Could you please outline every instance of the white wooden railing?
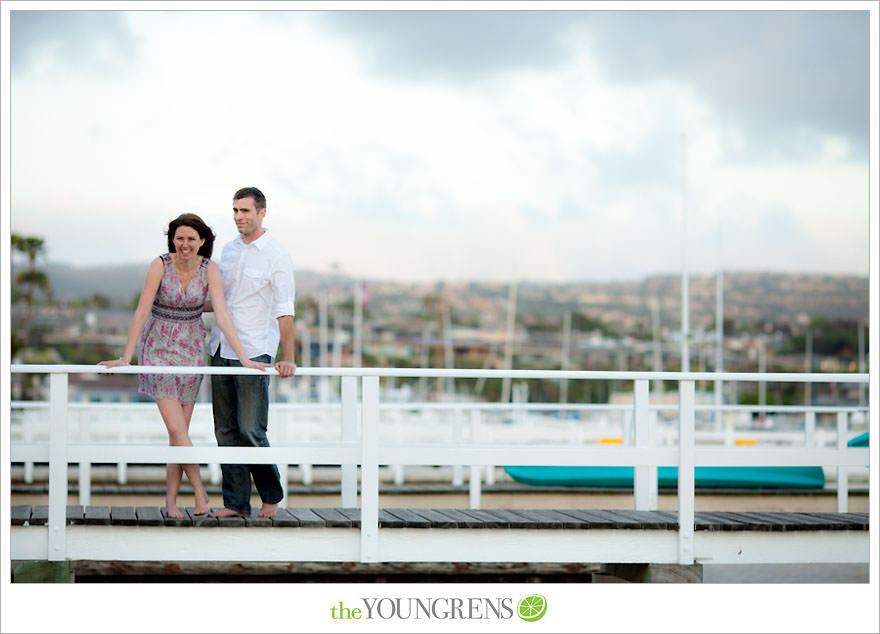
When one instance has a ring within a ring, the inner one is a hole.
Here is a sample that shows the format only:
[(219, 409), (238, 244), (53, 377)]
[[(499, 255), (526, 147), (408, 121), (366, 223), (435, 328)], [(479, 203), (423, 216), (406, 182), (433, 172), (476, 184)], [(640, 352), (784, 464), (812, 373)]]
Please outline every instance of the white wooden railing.
[[(68, 374), (100, 374), (108, 371), (98, 366), (44, 365), (12, 365), (12, 374), (49, 374), (49, 442), (15, 442), (10, 449), (12, 462), (49, 462), (48, 560), (65, 560), (66, 511), (69, 463), (132, 462), (151, 464), (182, 463), (215, 464), (237, 463), (266, 464), (336, 464), (341, 466), (341, 506), (358, 507), (357, 468), (360, 464), (360, 557), (363, 562), (381, 561), (378, 524), (379, 465), (426, 465), (469, 466), (471, 470), (471, 498), (479, 497), (479, 469), (484, 465), (635, 466), (634, 503), (637, 510), (657, 509), (657, 466), (678, 466), (678, 562), (685, 565), (694, 563), (694, 467), (699, 466), (787, 466), (818, 465), (837, 468), (838, 512), (847, 511), (847, 469), (869, 465), (869, 449), (847, 447), (848, 419), (852, 412), (843, 407), (838, 411), (836, 447), (761, 447), (697, 446), (695, 432), (695, 382), (700, 381), (827, 382), (861, 384), (869, 382), (867, 374), (788, 374), (616, 372), (513, 370), (459, 370), (371, 368), (298, 368), (298, 376), (340, 376), (341, 438), (335, 442), (280, 443), (266, 448), (196, 446), (175, 448), (160, 444), (73, 442), (68, 437)], [(380, 443), (378, 431), (380, 415), (379, 381), (381, 377), (400, 377), (610, 380), (633, 381), (633, 446), (578, 446), (506, 444), (466, 443)], [(676, 447), (658, 447), (653, 440), (649, 400), (649, 382), (657, 379), (678, 381), (678, 442)], [(111, 370), (118, 374), (154, 373), (175, 374), (256, 374), (260, 371), (237, 368), (130, 366)]]

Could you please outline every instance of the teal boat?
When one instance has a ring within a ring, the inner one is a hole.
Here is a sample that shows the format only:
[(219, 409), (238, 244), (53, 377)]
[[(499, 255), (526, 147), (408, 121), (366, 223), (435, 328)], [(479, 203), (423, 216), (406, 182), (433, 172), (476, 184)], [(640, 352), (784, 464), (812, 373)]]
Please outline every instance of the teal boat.
[[(819, 466), (765, 467), (751, 467), (747, 466), (721, 467), (697, 466), (695, 470), (695, 488), (732, 489), (822, 489), (825, 484), (825, 476), (823, 468)], [(593, 487), (598, 488), (633, 488), (634, 468), (622, 466), (504, 466), (505, 471), (516, 481), (533, 486)], [(677, 486), (678, 467), (658, 466), (658, 488), (673, 488)]]
[[(745, 466), (715, 467), (698, 465), (695, 470), (695, 488), (730, 489), (791, 489), (795, 490), (822, 489), (825, 484), (825, 475), (822, 466), (781, 466), (777, 467)], [(588, 487), (601, 488), (633, 488), (634, 468), (622, 466), (504, 466), (505, 471), (517, 482), (535, 486)], [(677, 488), (678, 466), (662, 466), (657, 468), (658, 476), (658, 488)], [(868, 447), (870, 433), (866, 432), (851, 439), (846, 445), (852, 447)]]
[(869, 447), (869, 432), (866, 432), (848, 441), (847, 446), (854, 447)]

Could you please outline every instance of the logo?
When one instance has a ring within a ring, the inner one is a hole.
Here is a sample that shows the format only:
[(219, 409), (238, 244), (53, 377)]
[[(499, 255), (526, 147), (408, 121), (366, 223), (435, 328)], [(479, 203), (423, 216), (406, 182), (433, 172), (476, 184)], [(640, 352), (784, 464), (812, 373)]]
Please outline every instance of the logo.
[(517, 607), (517, 613), (520, 619), (527, 622), (534, 622), (539, 620), (546, 614), (547, 608), (547, 603), (546, 598), (540, 595), (529, 595), (520, 600)]
[(515, 600), (510, 597), (487, 596), (453, 597), (448, 596), (420, 597), (361, 597), (359, 602), (348, 602), (338, 601), (331, 606), (330, 615), (333, 620), (358, 621), (389, 620), (511, 620), (515, 614), (524, 622), (534, 622), (543, 618), (547, 610), (547, 601), (545, 596), (534, 594), (523, 597), (514, 609)]

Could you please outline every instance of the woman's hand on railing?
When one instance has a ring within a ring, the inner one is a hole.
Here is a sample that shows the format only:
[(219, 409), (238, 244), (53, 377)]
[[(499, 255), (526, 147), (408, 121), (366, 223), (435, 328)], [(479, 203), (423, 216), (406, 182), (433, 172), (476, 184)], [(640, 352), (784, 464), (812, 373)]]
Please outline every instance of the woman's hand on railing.
[(245, 359), (242, 363), (242, 367), (260, 370), (264, 372), (267, 369), (273, 367), (272, 364), (254, 361), (249, 359)]
[(109, 368), (129, 365), (130, 361), (125, 360), (122, 356), (118, 358), (113, 360), (102, 361), (97, 364), (103, 366)]

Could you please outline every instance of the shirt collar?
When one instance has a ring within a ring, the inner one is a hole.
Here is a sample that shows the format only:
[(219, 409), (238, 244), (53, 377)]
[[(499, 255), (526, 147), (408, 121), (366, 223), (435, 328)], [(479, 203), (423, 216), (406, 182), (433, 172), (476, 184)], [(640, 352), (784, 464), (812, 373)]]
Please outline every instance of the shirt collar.
[(255, 247), (261, 250), (265, 247), (268, 241), (268, 229), (264, 225), (263, 230), (263, 234), (258, 238), (252, 242), (248, 244), (244, 243), (243, 237), (240, 233), (237, 237), (242, 247)]

